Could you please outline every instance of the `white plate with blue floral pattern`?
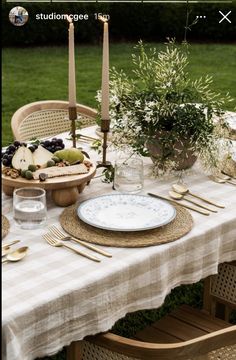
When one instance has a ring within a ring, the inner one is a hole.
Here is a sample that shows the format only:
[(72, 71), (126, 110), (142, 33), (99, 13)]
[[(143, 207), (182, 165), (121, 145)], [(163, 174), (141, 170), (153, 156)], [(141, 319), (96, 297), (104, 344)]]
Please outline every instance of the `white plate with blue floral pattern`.
[(113, 194), (109, 195), (105, 195), (96, 197), (85, 201), (78, 207), (77, 212), (79, 218), (86, 223), (95, 227), (107, 230), (118, 231), (138, 231), (152, 229), (165, 225), (172, 221), (176, 215), (176, 210), (172, 205), (165, 201), (155, 198), (143, 195), (125, 194)]

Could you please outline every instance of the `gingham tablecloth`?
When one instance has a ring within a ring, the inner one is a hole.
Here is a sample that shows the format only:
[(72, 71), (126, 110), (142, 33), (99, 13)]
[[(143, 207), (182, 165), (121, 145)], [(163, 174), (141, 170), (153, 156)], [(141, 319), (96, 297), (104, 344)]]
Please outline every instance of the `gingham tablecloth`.
[[(8, 263), (3, 265), (2, 285), (3, 289), (2, 308), (3, 312), (2, 323), (2, 347), (3, 359), (12, 360), (29, 360), (48, 355), (54, 354), (73, 341), (82, 339), (86, 336), (110, 329), (114, 323), (128, 312), (159, 307), (164, 301), (167, 294), (176, 286), (195, 282), (217, 272), (218, 263), (236, 260), (236, 187), (229, 184), (218, 184), (211, 181), (204, 175), (193, 169), (185, 180), (192, 190), (225, 205), (226, 209), (219, 209), (218, 213), (205, 216), (192, 212), (194, 226), (191, 232), (177, 241), (157, 246), (142, 248), (105, 248), (113, 254), (112, 258), (103, 258), (101, 263), (95, 263), (64, 248), (52, 248), (41, 238), (46, 228), (33, 231), (21, 230), (15, 226), (12, 217), (12, 198), (3, 195), (3, 212), (11, 222), (10, 232), (3, 242), (8, 242), (14, 239), (21, 239), (20, 245), (28, 245), (30, 249), (26, 258), (18, 263)], [(92, 180), (80, 196), (80, 201), (102, 194), (112, 192), (111, 184), (105, 184), (98, 178)], [(176, 178), (162, 181), (145, 177), (143, 193), (152, 192), (167, 195), (172, 183), (176, 182)], [(63, 209), (55, 206), (48, 195), (48, 225), (59, 225), (58, 218)], [(147, 159), (144, 172), (148, 173), (150, 165)], [(90, 134), (93, 129), (83, 130)]]

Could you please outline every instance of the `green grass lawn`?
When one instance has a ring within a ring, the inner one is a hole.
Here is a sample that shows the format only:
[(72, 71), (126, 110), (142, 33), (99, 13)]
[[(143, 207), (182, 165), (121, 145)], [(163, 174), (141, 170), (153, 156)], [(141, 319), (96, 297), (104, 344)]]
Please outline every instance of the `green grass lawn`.
[[(11, 117), (16, 110), (23, 105), (34, 101), (54, 99), (61, 100), (67, 100), (68, 65), (67, 66), (68, 56), (67, 47), (38, 47), (34, 48), (7, 48), (3, 49), (2, 96), (2, 143), (5, 145), (12, 141), (12, 136), (10, 126)], [(236, 81), (234, 74), (235, 68), (236, 49), (235, 45), (216, 45), (203, 44), (199, 45), (191, 45), (190, 50), (190, 57), (189, 72), (193, 78), (208, 74), (214, 76), (214, 90), (219, 91), (223, 94), (229, 91), (232, 96), (236, 99)], [(78, 102), (93, 107), (97, 106), (95, 98), (96, 92), (100, 87), (101, 81), (101, 46), (83, 46), (76, 47), (77, 96)], [(110, 64), (120, 69), (124, 69), (128, 74), (132, 68), (131, 59), (131, 55), (135, 44), (128, 43), (124, 44), (113, 44), (110, 49)], [(230, 104), (227, 108), (232, 110), (236, 105), (236, 101)], [(164, 46), (157, 44), (150, 44), (160, 49)]]

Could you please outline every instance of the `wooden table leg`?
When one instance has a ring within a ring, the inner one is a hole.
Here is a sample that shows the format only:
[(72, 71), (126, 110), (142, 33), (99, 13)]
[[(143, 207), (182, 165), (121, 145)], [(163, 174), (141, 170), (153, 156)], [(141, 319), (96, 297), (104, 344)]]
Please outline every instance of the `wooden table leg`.
[(79, 192), (76, 186), (74, 187), (73, 187), (62, 189), (52, 190), (52, 198), (56, 205), (63, 207), (65, 207), (73, 204), (77, 201), (79, 196)]
[(82, 341), (75, 341), (77, 342), (72, 342), (66, 349), (66, 360), (82, 360), (82, 351), (81, 344), (82, 346)]

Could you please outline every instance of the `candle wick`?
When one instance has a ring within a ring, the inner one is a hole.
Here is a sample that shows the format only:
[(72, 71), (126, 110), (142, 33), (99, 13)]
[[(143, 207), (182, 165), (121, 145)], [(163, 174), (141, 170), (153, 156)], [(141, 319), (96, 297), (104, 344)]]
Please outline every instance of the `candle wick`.
[(72, 23), (72, 20), (70, 16), (68, 15), (66, 15), (67, 21), (70, 23)]
[(105, 23), (108, 22), (108, 19), (103, 16), (100, 15), (98, 18), (100, 20)]

